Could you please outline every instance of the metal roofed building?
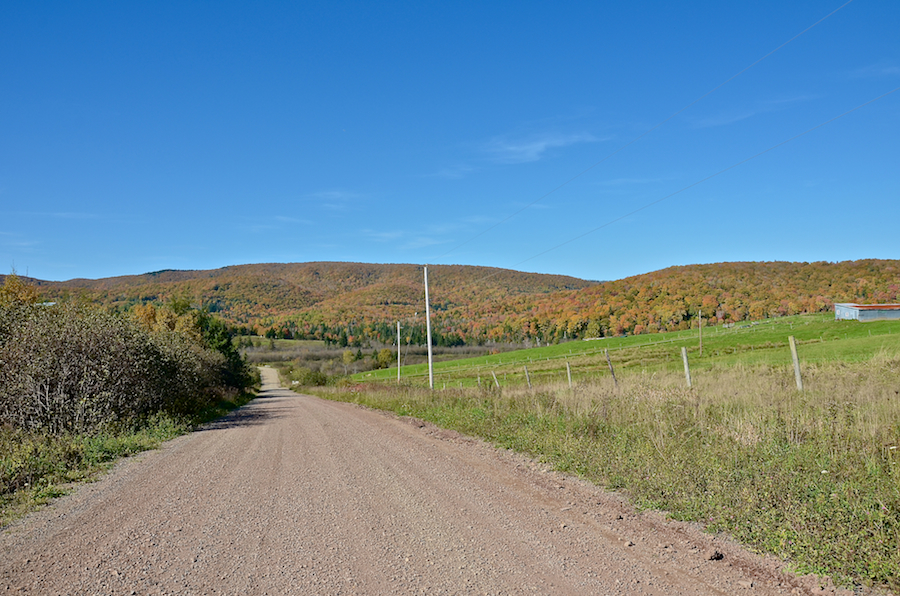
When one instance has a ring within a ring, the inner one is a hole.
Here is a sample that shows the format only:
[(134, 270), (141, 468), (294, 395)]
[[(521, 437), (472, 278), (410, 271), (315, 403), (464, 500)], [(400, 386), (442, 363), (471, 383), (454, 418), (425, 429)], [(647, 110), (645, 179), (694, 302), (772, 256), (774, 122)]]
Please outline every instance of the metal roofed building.
[(900, 320), (900, 304), (875, 304), (869, 305), (850, 303), (835, 303), (835, 320), (857, 320), (863, 322), (886, 320)]

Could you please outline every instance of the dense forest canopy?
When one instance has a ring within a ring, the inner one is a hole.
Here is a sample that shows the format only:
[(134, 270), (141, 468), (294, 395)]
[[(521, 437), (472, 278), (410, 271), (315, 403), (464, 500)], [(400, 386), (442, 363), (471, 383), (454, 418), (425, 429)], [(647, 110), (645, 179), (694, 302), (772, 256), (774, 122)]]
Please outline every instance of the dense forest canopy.
[[(747, 320), (831, 310), (836, 301), (897, 302), (900, 291), (900, 260), (861, 260), (834, 263), (742, 262), (679, 266), (619, 280), (599, 283), (568, 277), (471, 266), (429, 266), (429, 275), (435, 342), (443, 346), (498, 341), (547, 342), (614, 335), (664, 332), (697, 326), (701, 311), (706, 325), (721, 325)], [(127, 277), (59, 282), (35, 281), (45, 299), (76, 298), (121, 310), (143, 304), (182, 296), (248, 333), (267, 334), (271, 337), (321, 339), (341, 345), (356, 345), (373, 340), (388, 343), (394, 341), (397, 321), (402, 321), (402, 341), (421, 345), (425, 340), (422, 266), (347, 263), (249, 264), (206, 271), (163, 271)]]

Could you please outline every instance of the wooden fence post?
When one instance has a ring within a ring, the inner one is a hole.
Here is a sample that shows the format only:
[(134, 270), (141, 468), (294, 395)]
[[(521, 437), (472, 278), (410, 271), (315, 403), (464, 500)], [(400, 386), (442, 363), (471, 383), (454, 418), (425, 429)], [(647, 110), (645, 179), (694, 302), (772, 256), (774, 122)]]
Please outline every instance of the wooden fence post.
[(796, 343), (794, 336), (789, 336), (789, 342), (792, 358), (796, 384), (798, 390), (803, 392), (803, 386)]
[(571, 390), (572, 386), (572, 381), (571, 370), (570, 365), (568, 360), (566, 360), (567, 375), (568, 381), (568, 386)]
[(683, 360), (686, 381), (688, 388), (692, 388), (692, 383), (687, 354), (687, 351), (685, 347), (681, 347), (681, 352)]
[(495, 382), (496, 387), (499, 389), (500, 387), (500, 385), (496, 375), (494, 371), (491, 371), (491, 373)]
[(531, 391), (532, 387), (533, 389), (532, 385), (527, 367), (528, 366), (524, 366), (524, 369), (527, 383), (528, 387)]
[(614, 385), (616, 388), (618, 387), (617, 378), (616, 378), (609, 354), (609, 350), (605, 348), (605, 356), (608, 364), (609, 370), (611, 374), (614, 381)]

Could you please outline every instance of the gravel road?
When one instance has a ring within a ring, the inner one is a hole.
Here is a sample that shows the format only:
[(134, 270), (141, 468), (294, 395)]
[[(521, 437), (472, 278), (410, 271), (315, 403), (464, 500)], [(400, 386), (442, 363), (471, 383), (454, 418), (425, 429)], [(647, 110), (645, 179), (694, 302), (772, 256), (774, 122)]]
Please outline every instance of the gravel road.
[(787, 576), (776, 562), (751, 555), (725, 540), (704, 535), (690, 525), (666, 521), (656, 513), (636, 514), (624, 500), (579, 480), (548, 471), (532, 461), (424, 423), (294, 393), (278, 387), (276, 371), (265, 369), (261, 397), (224, 420), (166, 444), (162, 449), (124, 460), (109, 475), (10, 527), (0, 535), (0, 591), (39, 594), (709, 594), (787, 594), (819, 591), (814, 579)]

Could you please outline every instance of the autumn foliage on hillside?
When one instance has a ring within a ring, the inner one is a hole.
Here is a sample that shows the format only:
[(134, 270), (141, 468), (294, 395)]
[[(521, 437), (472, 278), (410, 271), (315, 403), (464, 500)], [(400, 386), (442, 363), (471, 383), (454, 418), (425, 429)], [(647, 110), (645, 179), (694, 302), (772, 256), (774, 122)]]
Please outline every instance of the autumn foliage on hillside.
[[(192, 304), (206, 308), (231, 325), (262, 334), (271, 329), (279, 336), (316, 338), (357, 343), (364, 337), (376, 337), (398, 319), (421, 324), (424, 320), (423, 267), (418, 265), (384, 265), (349, 263), (245, 264), (208, 271), (163, 271), (141, 275), (93, 280), (72, 280), (65, 282), (35, 282), (47, 299), (76, 298), (80, 300), (99, 303), (115, 310), (131, 310), (138, 304), (168, 301), (173, 298), (188, 299)], [(471, 304), (492, 302), (521, 295), (547, 295), (566, 290), (588, 287), (594, 283), (566, 276), (536, 274), (491, 268), (466, 266), (431, 266), (432, 309), (436, 312), (464, 312)], [(457, 336), (453, 343), (463, 341)]]
[(551, 299), (540, 299), (530, 302), (522, 298), (512, 299), (504, 307), (518, 314), (506, 318), (505, 327), (548, 340), (563, 337), (597, 337), (611, 335), (654, 333), (697, 327), (701, 310), (705, 325), (715, 325), (789, 315), (831, 311), (835, 302), (887, 303), (900, 301), (900, 261), (867, 260), (834, 263), (744, 262), (681, 266), (601, 284), (574, 292), (563, 292)]
[[(900, 260), (864, 260), (833, 263), (745, 262), (680, 266), (610, 282), (596, 283), (569, 277), (469, 266), (429, 266), (429, 275), (435, 342), (440, 345), (502, 341), (547, 343), (568, 339), (664, 332), (697, 326), (701, 309), (706, 326), (796, 314), (829, 311), (835, 302), (850, 301), (873, 303), (900, 301)], [(402, 341), (420, 345), (425, 339), (422, 267), (414, 265), (375, 265), (351, 263), (305, 263), (233, 266), (211, 271), (165, 271), (137, 276), (63, 282), (39, 282), (44, 296), (74, 295), (118, 309), (131, 309), (137, 304), (184, 297), (211, 310), (230, 324), (269, 336), (321, 339), (340, 345), (356, 345), (369, 340), (393, 342), (398, 319), (403, 324)]]

